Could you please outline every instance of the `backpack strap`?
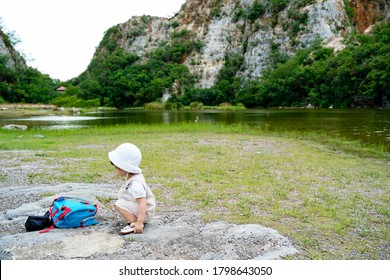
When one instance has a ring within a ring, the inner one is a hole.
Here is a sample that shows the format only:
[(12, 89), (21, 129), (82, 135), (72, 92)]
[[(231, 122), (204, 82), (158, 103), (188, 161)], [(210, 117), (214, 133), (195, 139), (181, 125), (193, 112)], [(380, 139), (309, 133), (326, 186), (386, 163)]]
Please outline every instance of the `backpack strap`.
[(61, 210), (64, 210), (58, 217), (57, 219), (53, 221), (53, 225), (54, 224), (63, 219), (67, 214), (71, 212), (71, 209), (67, 207), (64, 206), (63, 205)]
[(44, 229), (38, 232), (41, 233), (45, 233), (50, 231), (55, 227), (54, 223), (48, 228)]
[(81, 227), (84, 228), (84, 225), (87, 220), (93, 219), (96, 217), (93, 216), (91, 217), (89, 217), (81, 221)]

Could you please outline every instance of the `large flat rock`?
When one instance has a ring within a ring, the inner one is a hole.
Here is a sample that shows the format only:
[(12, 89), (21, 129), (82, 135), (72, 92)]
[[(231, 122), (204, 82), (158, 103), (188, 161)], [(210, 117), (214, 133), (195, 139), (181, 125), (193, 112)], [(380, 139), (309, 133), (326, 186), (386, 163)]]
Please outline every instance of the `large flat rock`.
[[(170, 208), (162, 204), (158, 205), (157, 216), (146, 226), (143, 234), (131, 234), (122, 236), (119, 232), (124, 225), (122, 218), (113, 209), (117, 188), (110, 185), (84, 184), (62, 184), (53, 186), (3, 187), (0, 197), (0, 224), (1, 228), (0, 237), (0, 259), (16, 259), (20, 260), (41, 259), (95, 259), (118, 260), (122, 259), (147, 260), (185, 259), (222, 260), (273, 259), (278, 259), (298, 253), (290, 241), (275, 230), (255, 224), (238, 225), (221, 222), (205, 223), (201, 217), (202, 213)], [(47, 233), (31, 232), (26, 232), (24, 226), (25, 221), (29, 215), (43, 215), (48, 209), (54, 198), (61, 195), (65, 195), (81, 197), (99, 205), (97, 219), (100, 224), (84, 228), (62, 229), (56, 228)]]

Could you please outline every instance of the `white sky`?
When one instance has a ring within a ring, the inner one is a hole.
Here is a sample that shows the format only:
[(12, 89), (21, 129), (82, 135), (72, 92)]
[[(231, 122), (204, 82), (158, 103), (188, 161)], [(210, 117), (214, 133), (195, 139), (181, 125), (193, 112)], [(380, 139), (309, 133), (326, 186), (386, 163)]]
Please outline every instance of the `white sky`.
[(13, 32), (21, 42), (16, 45), (16, 49), (23, 54), (27, 60), (27, 64), (45, 74), (49, 74), (52, 78), (64, 81), (77, 76), (85, 70), (91, 59), (106, 30), (114, 25), (125, 22), (133, 16), (149, 15), (153, 16), (170, 17), (179, 11), (185, 0), (0, 0), (0, 14), (1, 22), (5, 32)]

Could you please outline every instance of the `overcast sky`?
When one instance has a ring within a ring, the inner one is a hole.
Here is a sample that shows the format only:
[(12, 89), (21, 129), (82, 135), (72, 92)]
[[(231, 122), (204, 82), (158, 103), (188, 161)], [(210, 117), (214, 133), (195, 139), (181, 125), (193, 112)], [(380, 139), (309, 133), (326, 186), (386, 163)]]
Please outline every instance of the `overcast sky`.
[(126, 21), (135, 15), (139, 16), (146, 15), (166, 17), (170, 17), (179, 11), (185, 0), (0, 0), (0, 18), (5, 31), (14, 33), (20, 41), (15, 48), (25, 55), (28, 64), (43, 73), (48, 74), (53, 78), (64, 81), (77, 76), (85, 70), (91, 59), (106, 30), (112, 26)]

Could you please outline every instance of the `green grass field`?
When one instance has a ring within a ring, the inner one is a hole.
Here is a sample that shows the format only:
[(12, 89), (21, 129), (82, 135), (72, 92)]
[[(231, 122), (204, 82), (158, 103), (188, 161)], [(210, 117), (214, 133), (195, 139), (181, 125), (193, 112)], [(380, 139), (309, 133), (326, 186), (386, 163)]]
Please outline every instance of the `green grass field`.
[[(168, 205), (186, 207), (190, 211), (199, 210), (204, 212), (203, 218), (207, 221), (223, 220), (233, 223), (254, 223), (273, 228), (291, 239), (301, 253), (293, 258), (304, 259), (389, 259), (389, 218), (390, 154), (385, 152), (379, 147), (369, 147), (360, 143), (318, 134), (286, 133), (268, 133), (243, 125), (228, 126), (220, 124), (185, 123), (169, 125), (131, 125), (56, 131), (10, 131), (0, 130), (0, 158), (9, 151), (21, 150), (32, 151), (34, 156), (28, 159), (31, 163), (39, 161), (52, 166), (58, 171), (55, 176), (46, 173), (29, 175), (31, 184), (77, 182), (93, 183), (108, 182), (115, 174), (106, 154), (123, 142), (130, 142), (139, 146), (143, 153), (142, 168), (149, 184), (158, 187), (154, 190), (157, 200)], [(4, 176), (0, 174), (0, 180), (4, 180)], [(37, 139), (36, 134), (44, 135)]]

